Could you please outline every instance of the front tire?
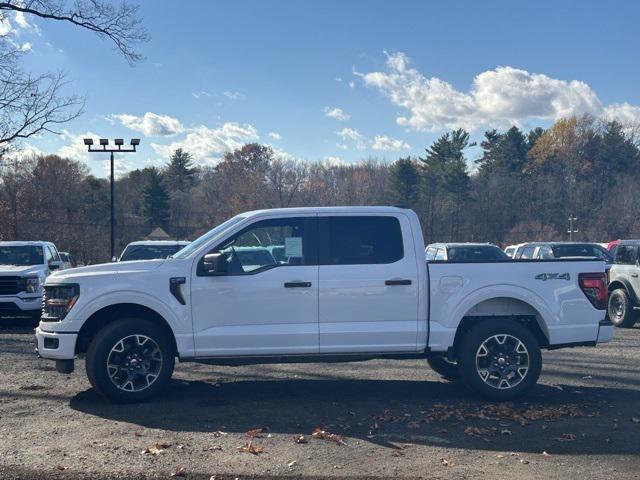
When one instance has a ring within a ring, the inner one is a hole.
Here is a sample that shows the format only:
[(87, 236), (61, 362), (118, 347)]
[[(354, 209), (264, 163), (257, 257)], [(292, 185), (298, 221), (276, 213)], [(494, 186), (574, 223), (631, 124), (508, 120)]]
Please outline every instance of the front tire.
[(171, 341), (163, 328), (147, 320), (136, 318), (123, 318), (108, 325), (98, 332), (89, 345), (86, 357), (86, 370), (90, 383), (99, 394), (116, 403), (131, 403), (144, 401), (158, 394), (166, 385), (172, 375), (175, 363), (175, 354)]
[(494, 401), (508, 401), (522, 396), (534, 387), (541, 373), (542, 359), (539, 344), (535, 336), (524, 326), (508, 319), (491, 319), (477, 324), (470, 329), (461, 343), (458, 355), (461, 378), (466, 386), (484, 398)]
[(629, 328), (633, 327), (637, 319), (636, 312), (633, 311), (629, 297), (627, 293), (623, 288), (613, 290), (609, 296), (608, 305), (608, 315), (610, 320), (616, 327), (623, 328)]
[(430, 367), (443, 378), (447, 380), (452, 381), (458, 379), (460, 375), (459, 371), (459, 367), (457, 363), (449, 361), (446, 357), (446, 355), (432, 355), (427, 357), (427, 361)]

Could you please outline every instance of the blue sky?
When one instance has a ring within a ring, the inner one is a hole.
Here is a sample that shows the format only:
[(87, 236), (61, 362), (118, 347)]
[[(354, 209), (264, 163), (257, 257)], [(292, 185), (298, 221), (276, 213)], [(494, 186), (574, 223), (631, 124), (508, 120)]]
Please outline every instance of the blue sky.
[(165, 162), (171, 149), (180, 146), (193, 153), (198, 163), (215, 163), (227, 149), (248, 141), (268, 142), (282, 154), (313, 161), (330, 160), (350, 163), (369, 156), (391, 161), (401, 156), (418, 155), (442, 132), (458, 126), (467, 127), (478, 141), (485, 129), (516, 124), (524, 128), (547, 125), (561, 116), (586, 112), (627, 122), (640, 119), (640, 68), (637, 61), (639, 3), (569, 2), (533, 2), (321, 1), (182, 1), (178, 10), (175, 2), (142, 0), (140, 9), (152, 40), (140, 47), (146, 59), (133, 67), (111, 50), (111, 45), (86, 32), (62, 24), (26, 19), (39, 27), (22, 26), (10, 17), (17, 40), (31, 47), (24, 60), (31, 71), (65, 70), (71, 82), (69, 89), (87, 96), (86, 112), (66, 127), (63, 136), (48, 135), (25, 142), (25, 147), (85, 160), (96, 175), (105, 175), (104, 163), (87, 157), (80, 139), (88, 133), (106, 137), (142, 137), (141, 153), (121, 158), (119, 171)]

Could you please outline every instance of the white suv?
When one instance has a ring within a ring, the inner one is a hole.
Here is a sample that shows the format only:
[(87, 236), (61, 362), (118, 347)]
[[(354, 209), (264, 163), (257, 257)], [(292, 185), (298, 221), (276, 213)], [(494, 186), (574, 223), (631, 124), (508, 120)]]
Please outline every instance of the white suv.
[(41, 316), (43, 285), (45, 280), (53, 270), (61, 269), (63, 265), (57, 249), (53, 243), (40, 241), (15, 241), (13, 242), (0, 242), (0, 320), (11, 319), (27, 319), (38, 320)]

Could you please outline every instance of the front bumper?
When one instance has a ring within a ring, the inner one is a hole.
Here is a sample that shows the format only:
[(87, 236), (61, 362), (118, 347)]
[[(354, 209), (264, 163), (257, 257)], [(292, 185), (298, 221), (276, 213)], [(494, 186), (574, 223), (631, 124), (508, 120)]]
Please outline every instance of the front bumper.
[(44, 331), (39, 327), (37, 327), (35, 336), (37, 341), (37, 352), (42, 358), (58, 360), (72, 360), (75, 356), (75, 347), (78, 335), (77, 333), (55, 332)]
[(33, 319), (35, 320), (40, 318), (42, 309), (42, 297), (6, 297), (0, 299), (0, 320), (11, 319)]

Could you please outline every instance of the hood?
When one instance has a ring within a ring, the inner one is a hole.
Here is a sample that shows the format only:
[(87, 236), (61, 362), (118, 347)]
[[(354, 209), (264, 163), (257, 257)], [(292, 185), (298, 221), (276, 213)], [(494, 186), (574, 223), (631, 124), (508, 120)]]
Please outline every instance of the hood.
[(159, 260), (149, 260), (125, 262), (115, 262), (61, 270), (57, 271), (48, 277), (47, 283), (55, 283), (78, 282), (84, 278), (107, 275), (138, 274), (154, 270), (167, 261), (164, 258)]
[(43, 264), (36, 265), (23, 266), (9, 265), (0, 265), (0, 275), (21, 276), (38, 276), (47, 270), (47, 266)]

